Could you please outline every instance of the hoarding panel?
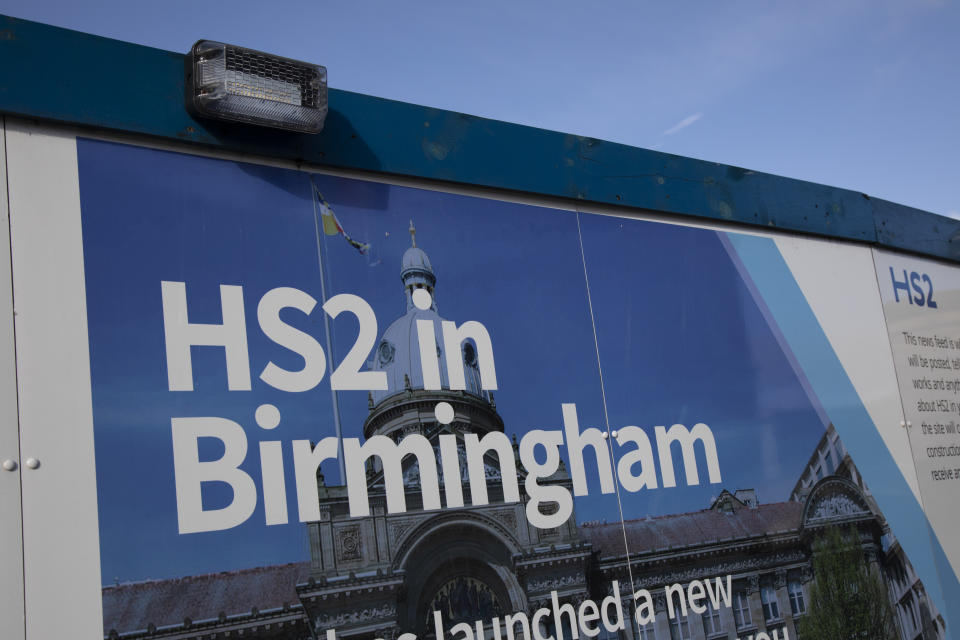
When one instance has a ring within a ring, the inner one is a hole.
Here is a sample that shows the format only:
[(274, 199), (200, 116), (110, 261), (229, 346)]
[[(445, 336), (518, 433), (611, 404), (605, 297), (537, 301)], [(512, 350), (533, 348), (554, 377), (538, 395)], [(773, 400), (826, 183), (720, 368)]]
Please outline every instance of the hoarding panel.
[(94, 454), (86, 316), (75, 139), (71, 136), (19, 122), (7, 122), (8, 177), (15, 306), (15, 320), (21, 452), (40, 461), (38, 468), (22, 474), (25, 586), (27, 637), (46, 638), (70, 634), (88, 638), (100, 628), (101, 599), (97, 593), (99, 566), (95, 468), (90, 464)]
[[(863, 250), (644, 221), (99, 142), (37, 135), (20, 162), (35, 169), (44, 152), (79, 160), (53, 163), (51, 176), (79, 182), (79, 193), (36, 196), (47, 182), (24, 179), (20, 195), (36, 222), (23, 221), (23, 252), (40, 240), (43, 224), (60, 224), (57, 268), (73, 268), (65, 282), (52, 283), (48, 255), (15, 257), (15, 276), (62, 294), (59, 317), (85, 319), (54, 345), (87, 363), (75, 340), (89, 344), (89, 378), (68, 381), (86, 392), (93, 419), (77, 426), (96, 441), (96, 497), (78, 475), (86, 515), (69, 549), (94, 548), (98, 583), (85, 553), (76, 589), (104, 607), (91, 628), (130, 636), (201, 637), (224, 633), (269, 637), (393, 637), (403, 632), (463, 640), (492, 633), (510, 615), (523, 637), (571, 636), (570, 619), (583, 623), (597, 606), (610, 620), (584, 623), (607, 638), (653, 637), (632, 623), (642, 605), (632, 592), (650, 585), (656, 638), (687, 634), (735, 637), (742, 630), (785, 629), (794, 636), (792, 606), (812, 613), (816, 533), (856, 525), (868, 554), (888, 574), (905, 558), (916, 573), (904, 587), (913, 594), (926, 587), (928, 622), (943, 608), (928, 539), (911, 535), (926, 526), (895, 439), (882, 417), (898, 411), (889, 360), (872, 352), (880, 326), (874, 316), (857, 336), (855, 315), (879, 308)], [(677, 444), (660, 447), (656, 426), (695, 428), (692, 465)], [(730, 597), (703, 616), (690, 589), (727, 584)], [(684, 589), (690, 610), (670, 622), (664, 587)], [(58, 410), (33, 403), (30, 426), (42, 436)], [(506, 439), (460, 444), (443, 436), (502, 432)], [(857, 313), (826, 308), (852, 285)], [(630, 469), (617, 464), (641, 450), (643, 431), (651, 446)], [(60, 602), (34, 591), (34, 615)], [(50, 357), (27, 335), (31, 363)], [(634, 482), (641, 466), (658, 482), (656, 488)], [(704, 442), (709, 431), (716, 449), (714, 471)], [(342, 441), (348, 460), (343, 477), (336, 454)], [(842, 273), (812, 276), (831, 260)], [(34, 371), (21, 391), (24, 399), (40, 380)], [(391, 452), (402, 441), (418, 462)], [(40, 536), (31, 549), (56, 544), (54, 536)], [(827, 276), (829, 295), (808, 286)], [(751, 590), (738, 606), (733, 586)], [(857, 450), (876, 452), (878, 461), (861, 459)], [(381, 448), (367, 460), (363, 442)], [(909, 637), (901, 612), (896, 633)], [(52, 632), (62, 618), (37, 627)], [(330, 394), (334, 368), (340, 390)], [(749, 612), (753, 626), (735, 623)], [(487, 485), (489, 504), (475, 490)], [(33, 291), (27, 308), (40, 309)]]
[(0, 463), (16, 463), (0, 469), (0, 502), (3, 506), (3, 516), (0, 520), (0, 538), (3, 542), (0, 552), (0, 576), (3, 576), (0, 603), (0, 618), (5, 636), (12, 639), (21, 640), (24, 636), (24, 618), (23, 571), (19, 440), (17, 411), (12, 282), (10, 270), (10, 246), (7, 192), (5, 140), (4, 127), (0, 119), (0, 413)]
[(873, 250), (876, 272), (905, 415), (903, 430), (909, 438), (923, 504), (930, 522), (930, 535), (937, 553), (944, 588), (949, 589), (960, 562), (960, 547), (953, 534), (957, 520), (956, 484), (960, 478), (960, 449), (957, 445), (958, 416), (960, 412), (960, 308), (960, 271), (957, 267), (935, 261)]

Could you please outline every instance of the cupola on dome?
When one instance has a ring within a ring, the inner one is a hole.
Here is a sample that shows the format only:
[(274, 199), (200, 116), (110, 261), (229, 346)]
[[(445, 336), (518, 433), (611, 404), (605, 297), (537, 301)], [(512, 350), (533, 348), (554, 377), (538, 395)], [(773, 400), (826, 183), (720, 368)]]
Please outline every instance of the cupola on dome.
[[(406, 303), (406, 313), (395, 321), (386, 329), (376, 347), (370, 369), (386, 372), (389, 388), (385, 391), (375, 391), (370, 395), (375, 404), (391, 396), (409, 390), (415, 391), (424, 389), (416, 326), (416, 320), (430, 320), (434, 327), (442, 388), (449, 389), (449, 384), (441, 325), (442, 319), (438, 313), (435, 295), (436, 275), (427, 253), (416, 245), (416, 229), (410, 221), (411, 246), (404, 253), (401, 262), (401, 275)], [(489, 401), (488, 394), (482, 390), (474, 345), (468, 342), (461, 347), (466, 384), (466, 393)], [(430, 295), (430, 307), (423, 309), (417, 308), (413, 301), (413, 292), (424, 288)]]

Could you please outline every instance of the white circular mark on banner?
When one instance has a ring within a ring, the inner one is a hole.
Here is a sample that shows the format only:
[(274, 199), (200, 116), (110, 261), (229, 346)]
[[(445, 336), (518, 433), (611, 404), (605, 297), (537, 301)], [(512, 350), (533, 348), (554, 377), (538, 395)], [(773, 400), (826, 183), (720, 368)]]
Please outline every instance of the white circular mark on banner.
[(449, 424), (453, 421), (454, 415), (454, 409), (448, 402), (438, 402), (435, 408), (435, 416), (439, 423), (444, 424)]
[(280, 413), (276, 406), (269, 404), (263, 404), (256, 409), (255, 416), (256, 423), (262, 428), (269, 430), (276, 428), (280, 421)]
[(432, 304), (432, 298), (429, 292), (425, 289), (415, 289), (412, 294), (413, 303), (419, 310), (426, 310), (430, 308)]

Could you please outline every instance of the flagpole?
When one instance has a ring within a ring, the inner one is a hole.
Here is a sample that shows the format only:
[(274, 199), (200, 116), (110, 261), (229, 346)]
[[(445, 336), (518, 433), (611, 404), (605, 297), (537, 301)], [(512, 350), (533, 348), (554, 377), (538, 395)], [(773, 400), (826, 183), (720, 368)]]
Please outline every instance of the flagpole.
[[(322, 239), (318, 211), (318, 203), (319, 193), (310, 175), (311, 198), (313, 205), (318, 261), (320, 271), (322, 304), (325, 305), (327, 300), (325, 270), (324, 265), (324, 252), (321, 247)], [(339, 404), (337, 391), (331, 386), (331, 394), (338, 451), (337, 457), (339, 466), (340, 480), (342, 484), (346, 484), (345, 467), (342, 440), (342, 433)], [(322, 312), (324, 322), (328, 370), (332, 371), (335, 367), (334, 353), (332, 348), (331, 331), (328, 313)]]

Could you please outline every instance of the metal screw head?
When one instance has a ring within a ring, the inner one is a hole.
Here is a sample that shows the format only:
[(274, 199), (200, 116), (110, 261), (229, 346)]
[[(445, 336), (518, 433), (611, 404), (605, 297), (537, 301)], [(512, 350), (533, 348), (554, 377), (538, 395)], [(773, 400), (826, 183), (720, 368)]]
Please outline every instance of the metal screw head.
[(16, 461), (11, 459), (5, 459), (2, 463), (3, 469), (7, 471), (13, 471), (17, 469), (18, 465)]
[(610, 436), (615, 439), (618, 437), (618, 431), (616, 430), (612, 430)]
[(35, 458), (28, 458), (25, 462), (26, 466), (31, 469), (37, 469), (40, 465), (40, 461)]

